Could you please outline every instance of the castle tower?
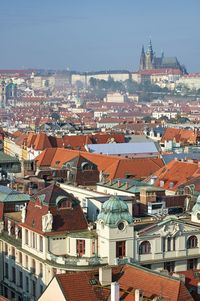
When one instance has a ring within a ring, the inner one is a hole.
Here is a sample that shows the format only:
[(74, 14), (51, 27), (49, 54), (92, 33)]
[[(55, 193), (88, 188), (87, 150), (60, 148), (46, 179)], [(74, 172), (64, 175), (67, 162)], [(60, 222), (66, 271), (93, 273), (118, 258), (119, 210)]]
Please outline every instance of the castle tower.
[(106, 258), (107, 256), (109, 265), (118, 264), (121, 259), (134, 257), (134, 242), (133, 244), (134, 237), (134, 233), (133, 220), (132, 216), (129, 211), (127, 203), (123, 201), (117, 196), (111, 196), (103, 205), (100, 214), (98, 215), (96, 225), (97, 223), (98, 245), (98, 256)]

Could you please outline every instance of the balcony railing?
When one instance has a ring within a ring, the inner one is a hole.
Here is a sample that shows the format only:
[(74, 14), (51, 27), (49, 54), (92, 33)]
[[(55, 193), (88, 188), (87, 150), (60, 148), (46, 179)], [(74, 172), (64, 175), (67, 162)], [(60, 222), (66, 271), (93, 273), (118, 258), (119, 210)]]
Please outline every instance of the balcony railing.
[(106, 258), (92, 257), (70, 257), (56, 256), (52, 254), (48, 253), (47, 255), (47, 259), (58, 264), (62, 265), (79, 266), (95, 266), (107, 264), (108, 260), (106, 256)]

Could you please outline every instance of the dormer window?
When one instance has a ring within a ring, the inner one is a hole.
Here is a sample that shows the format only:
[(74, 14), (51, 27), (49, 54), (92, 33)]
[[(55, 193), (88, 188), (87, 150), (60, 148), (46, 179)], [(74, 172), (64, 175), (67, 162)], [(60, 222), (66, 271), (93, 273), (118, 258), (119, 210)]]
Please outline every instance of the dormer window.
[(60, 201), (58, 204), (58, 208), (61, 209), (72, 208), (72, 202), (69, 200), (65, 200), (67, 199)]

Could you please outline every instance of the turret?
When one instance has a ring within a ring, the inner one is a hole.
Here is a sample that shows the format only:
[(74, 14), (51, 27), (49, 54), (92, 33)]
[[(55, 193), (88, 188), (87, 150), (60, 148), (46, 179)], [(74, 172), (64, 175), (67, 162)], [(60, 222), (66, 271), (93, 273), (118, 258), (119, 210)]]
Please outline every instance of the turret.
[(97, 222), (98, 246), (98, 255), (103, 258), (107, 257), (110, 265), (119, 263), (121, 259), (134, 257), (133, 243), (134, 237), (133, 219), (131, 214), (129, 210), (132, 212), (132, 208), (129, 209), (127, 203), (122, 200), (116, 196), (112, 196), (103, 204), (102, 209), (97, 218)]

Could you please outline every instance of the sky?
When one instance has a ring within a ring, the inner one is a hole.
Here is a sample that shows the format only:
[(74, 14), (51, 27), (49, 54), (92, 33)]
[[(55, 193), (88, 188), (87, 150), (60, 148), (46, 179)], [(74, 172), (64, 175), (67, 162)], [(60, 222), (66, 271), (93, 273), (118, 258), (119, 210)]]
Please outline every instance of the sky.
[(91, 0), (1, 0), (0, 19), (0, 33), (1, 37), (0, 50), (0, 69), (34, 68), (49, 69), (66, 69), (80, 71), (119, 70), (127, 70), (134, 71), (138, 70), (139, 60), (142, 44), (147, 47), (151, 37), (154, 50), (158, 56), (163, 50), (166, 56), (177, 56), (180, 62), (185, 65), (189, 72), (200, 72), (200, 20), (199, 16), (200, 10), (200, 0)]

